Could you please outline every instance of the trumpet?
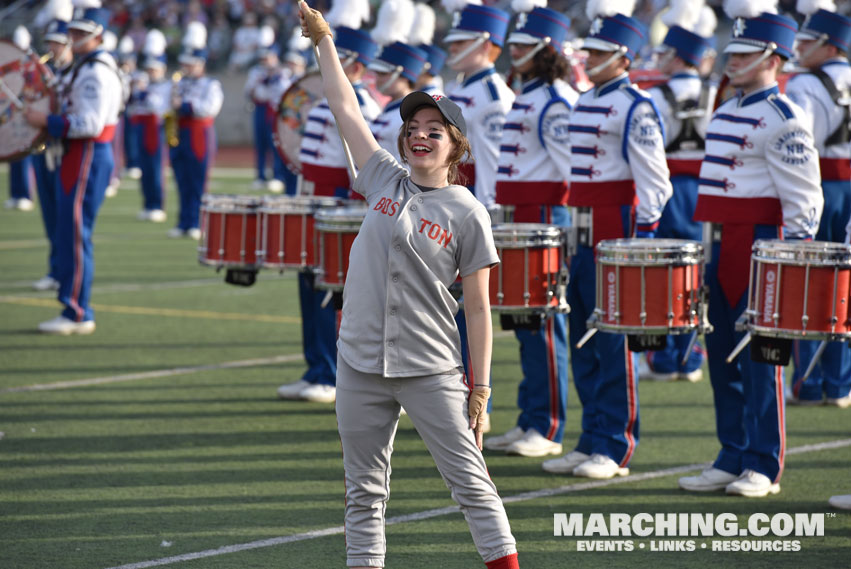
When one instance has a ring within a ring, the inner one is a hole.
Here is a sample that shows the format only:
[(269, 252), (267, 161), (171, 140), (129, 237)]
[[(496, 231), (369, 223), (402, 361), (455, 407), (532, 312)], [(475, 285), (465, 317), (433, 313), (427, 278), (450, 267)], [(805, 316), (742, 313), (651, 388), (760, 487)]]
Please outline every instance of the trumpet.
[[(177, 113), (176, 109), (172, 108), (164, 114), (164, 123), (165, 135), (167, 143), (170, 147), (177, 147), (179, 143), (179, 130), (178, 126)], [(176, 72), (171, 75), (172, 93), (172, 97), (174, 97), (174, 92), (182, 77), (181, 72)]]

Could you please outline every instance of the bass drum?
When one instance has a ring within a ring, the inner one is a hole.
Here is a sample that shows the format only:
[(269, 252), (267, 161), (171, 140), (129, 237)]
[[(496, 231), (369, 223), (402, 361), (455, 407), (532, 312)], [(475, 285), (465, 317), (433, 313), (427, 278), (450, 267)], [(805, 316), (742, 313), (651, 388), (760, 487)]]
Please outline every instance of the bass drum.
[(306, 126), (308, 114), (324, 96), (322, 88), (321, 76), (318, 71), (310, 71), (295, 81), (283, 94), (276, 108), (275, 130), (273, 136), (275, 146), (279, 154), (290, 170), (297, 174), (301, 173), (302, 167), (299, 155), (303, 134)]
[(41, 62), (35, 53), (23, 51), (7, 40), (0, 40), (0, 119), (0, 162), (13, 161), (22, 158), (41, 147), (47, 136), (46, 128), (37, 128), (30, 125), (24, 118), (21, 105), (46, 113), (51, 113), (55, 108), (56, 98), (51, 87), (54, 76), (48, 67)]

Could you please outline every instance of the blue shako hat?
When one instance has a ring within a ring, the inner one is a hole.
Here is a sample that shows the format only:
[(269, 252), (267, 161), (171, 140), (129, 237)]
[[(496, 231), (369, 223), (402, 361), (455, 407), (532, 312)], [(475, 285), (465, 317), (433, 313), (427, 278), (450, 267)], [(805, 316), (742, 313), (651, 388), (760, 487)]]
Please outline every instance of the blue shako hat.
[(197, 63), (205, 63), (208, 57), (208, 50), (205, 48), (184, 48), (184, 51), (179, 55), (178, 59), (179, 63), (188, 64)]
[(674, 49), (676, 55), (688, 63), (694, 66), (698, 66), (707, 50), (712, 47), (708, 40), (679, 26), (671, 26), (663, 42), (664, 45)]
[(486, 6), (469, 4), (462, 10), (453, 14), (452, 27), (444, 39), (443, 43), (448, 43), (471, 39), (475, 39), (487, 34), (487, 39), (499, 47), (503, 47), (511, 15), (502, 10)]
[(97, 7), (90, 7), (88, 8), (75, 8), (72, 19), (68, 25), (68, 29), (72, 29), (94, 34), (99, 35), (107, 28), (110, 18), (110, 13), (108, 9)]
[(369, 68), (375, 71), (387, 73), (397, 71), (403, 77), (412, 82), (416, 82), (426, 65), (428, 56), (426, 52), (420, 49), (397, 41), (383, 47), (377, 57), (369, 64)]
[(792, 59), (795, 38), (798, 27), (796, 22), (790, 18), (775, 14), (764, 13), (752, 18), (738, 18), (734, 20), (732, 31), (732, 38), (723, 53), (755, 53), (764, 51), (768, 49), (787, 59)]
[(373, 60), (378, 50), (378, 45), (372, 39), (368, 33), (343, 26), (335, 28), (336, 36), (334, 42), (340, 55), (344, 57), (356, 55), (356, 60), (360, 62), (364, 65), (369, 65)]
[(428, 67), (423, 71), (427, 71), (430, 75), (435, 76), (439, 75), (443, 67), (448, 54), (442, 49), (436, 46), (428, 44), (422, 44), (417, 46), (421, 50), (427, 54), (427, 61)]
[(826, 42), (837, 47), (843, 53), (848, 51), (851, 46), (851, 18), (823, 9), (820, 9), (806, 18), (797, 36), (798, 39), (807, 39), (816, 40), (824, 38)]
[(557, 52), (561, 51), (563, 42), (566, 38), (572, 21), (566, 16), (554, 10), (543, 7), (536, 7), (529, 13), (522, 12), (518, 14), (515, 26), (507, 41), (516, 44), (534, 45), (542, 41), (554, 47)]
[(647, 41), (648, 32), (645, 25), (633, 18), (620, 14), (596, 18), (593, 22), (588, 36), (583, 43), (584, 48), (609, 52), (618, 51), (624, 51), (624, 56), (633, 61), (636, 55)]
[(63, 44), (69, 43), (68, 30), (68, 22), (62, 20), (57, 19), (53, 20), (47, 25), (43, 39), (45, 41), (50, 41)]

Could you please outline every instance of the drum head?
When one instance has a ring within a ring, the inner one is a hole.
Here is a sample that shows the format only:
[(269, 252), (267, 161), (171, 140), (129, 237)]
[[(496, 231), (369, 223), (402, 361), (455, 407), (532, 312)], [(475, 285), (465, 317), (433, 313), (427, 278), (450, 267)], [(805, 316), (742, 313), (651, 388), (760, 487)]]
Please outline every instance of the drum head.
[(505, 223), (491, 226), (496, 247), (501, 248), (553, 247), (557, 247), (565, 244), (565, 235), (561, 227), (537, 223)]
[(28, 107), (44, 113), (51, 113), (55, 107), (55, 97), (50, 86), (54, 76), (47, 66), (41, 63), (35, 53), (22, 51), (10, 41), (0, 40), (0, 77), (4, 85), (0, 90), (0, 161), (11, 161), (19, 159), (29, 154), (43, 143), (47, 134), (46, 129), (33, 127), (25, 120), (22, 111), (17, 105), (16, 99)]
[(240, 195), (218, 194), (206, 194), (202, 196), (202, 205), (206, 211), (221, 212), (239, 212), (255, 210), (261, 206), (263, 202), (261, 197)]
[(604, 240), (597, 244), (597, 260), (604, 262), (620, 265), (665, 265), (669, 264), (682, 265), (698, 264), (704, 257), (702, 242), (680, 239), (627, 239)]
[(261, 210), (268, 213), (285, 214), (312, 214), (320, 208), (337, 207), (342, 205), (342, 200), (336, 198), (320, 196), (315, 197), (311, 196), (264, 196)]
[(301, 163), (299, 155), (301, 143), (309, 112), (324, 97), (321, 76), (318, 71), (310, 71), (295, 81), (282, 96), (276, 108), (275, 132), (273, 134), (274, 143), (281, 157), (290, 169), (297, 174), (301, 172)]
[(330, 232), (345, 231), (352, 231), (356, 232), (360, 227), (367, 211), (367, 207), (353, 206), (346, 206), (344, 207), (324, 208), (319, 210), (315, 213), (316, 227), (317, 231), (326, 231)]
[(841, 267), (845, 268), (851, 266), (851, 245), (833, 242), (815, 241), (761, 240), (757, 240), (753, 246), (753, 257), (761, 261), (795, 265), (817, 265)]

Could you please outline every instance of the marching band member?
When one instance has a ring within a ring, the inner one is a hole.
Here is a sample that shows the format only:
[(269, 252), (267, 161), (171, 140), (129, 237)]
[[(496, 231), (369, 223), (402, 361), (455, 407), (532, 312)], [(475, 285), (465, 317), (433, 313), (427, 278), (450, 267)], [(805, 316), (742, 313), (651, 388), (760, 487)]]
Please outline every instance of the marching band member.
[(103, 201), (113, 166), (111, 143), (121, 108), (121, 84), (116, 63), (110, 54), (101, 49), (102, 35), (109, 18), (108, 12), (100, 6), (99, 0), (81, 0), (75, 4), (75, 13), (68, 27), (74, 58), (69, 80), (61, 98), (60, 113), (48, 115), (30, 108), (25, 110), (26, 119), (35, 126), (46, 126), (50, 135), (64, 140), (66, 149), (61, 161), (57, 207), (56, 243), (58, 250), (57, 278), (60, 283), (58, 299), (65, 307), (60, 317), (39, 324), (39, 331), (54, 334), (91, 334), (95, 329), (94, 313), (89, 303), (94, 270), (92, 235), (98, 211)]
[[(798, 1), (798, 10), (808, 16), (797, 37), (798, 63), (809, 71), (793, 76), (787, 84), (785, 92), (790, 99), (801, 107), (812, 125), (815, 145), (820, 157), (820, 166), (825, 205), (816, 239), (823, 241), (843, 242), (845, 235), (844, 224), (851, 216), (851, 116), (851, 66), (846, 55), (851, 44), (851, 18), (833, 12), (833, 1)], [(796, 341), (794, 352), (795, 368), (791, 393), (787, 393), (787, 402), (804, 405), (821, 404), (824, 395), (828, 404), (843, 407), (851, 406), (851, 353), (843, 343), (830, 341), (808, 380), (801, 381), (814, 355), (818, 341)]]
[[(496, 8), (479, 5), (480, 0), (470, 3), (465, 0), (442, 0), (443, 6), (453, 15), (452, 26), (443, 41), (448, 45), (449, 56), (445, 63), (453, 70), (463, 75), (463, 81), (446, 90), (449, 98), (463, 109), (469, 129), (468, 137), (475, 162), (462, 162), (459, 167), (460, 183), (465, 184), (489, 210), (494, 204), (495, 182), (503, 124), (514, 99), (514, 94), (496, 70), (494, 64), (501, 52), (510, 20), (509, 14)], [(460, 332), (462, 357), (468, 377), (473, 381), (468, 350), (465, 313), (459, 310), (455, 318)], [(489, 415), (485, 415), (485, 433), (491, 429)]]
[[(138, 128), (130, 121), (125, 109), (121, 123), (122, 137), (119, 155), (122, 159), (124, 168), (128, 177), (135, 180), (141, 177), (139, 138)], [(124, 35), (118, 43), (116, 54), (116, 60), (123, 75), (128, 99), (132, 93), (131, 84), (137, 80), (141, 72), (137, 67), (137, 60), (134, 42), (132, 38)], [(121, 174), (123, 170), (119, 168), (117, 173)]]
[(177, 226), (168, 232), (169, 238), (185, 236), (196, 240), (200, 238), (199, 222), (201, 198), (206, 189), (207, 178), (216, 146), (214, 122), (222, 107), (223, 94), (220, 82), (205, 75), (206, 54), (206, 28), (200, 23), (195, 21), (188, 24), (183, 43), (183, 51), (179, 57), (182, 75), (180, 81), (172, 91), (171, 105), (178, 117), (178, 137), (177, 146), (171, 149), (170, 157), (179, 196), (179, 213)]
[[(282, 385), (277, 391), (278, 397), (285, 399), (301, 399), (317, 402), (333, 402), (336, 398), (336, 350), (338, 312), (333, 301), (323, 306), (326, 293), (314, 287), (314, 272), (300, 272), (298, 277), (304, 356), (309, 368), (299, 381)], [(336, 127), (336, 123), (327, 101), (323, 99), (309, 112), (300, 150), (303, 171), (300, 186), (302, 195), (353, 197), (343, 146)], [(372, 61), (379, 47), (366, 32), (356, 28), (369, 18), (369, 3), (359, 0), (337, 1), (327, 16), (328, 23), (336, 27), (335, 43), (345, 74), (354, 87), (364, 119), (371, 122), (380, 112), (379, 106), (367, 92), (361, 81), (367, 67)]]
[(823, 204), (817, 153), (808, 121), (801, 109), (780, 93), (775, 79), (785, 60), (791, 58), (797, 25), (792, 19), (767, 12), (777, 7), (772, 3), (739, 0), (726, 3), (724, 8), (733, 20), (732, 37), (724, 51), (729, 55), (725, 73), (738, 94), (724, 102), (714, 113), (708, 129), (695, 219), (711, 223), (712, 241), (706, 280), (709, 287), (709, 320), (715, 331), (706, 337), (710, 376), (714, 395), (717, 434), (722, 446), (714, 464), (699, 475), (680, 478), (679, 486), (685, 490), (702, 492), (726, 489), (727, 494), (757, 497), (778, 493), (786, 450), (783, 367), (752, 361), (748, 353), (739, 354), (731, 365), (725, 362), (744, 335), (733, 326), (746, 308), (751, 249), (755, 239), (809, 239), (816, 233)]
[[(615, 2), (603, 0), (588, 2), (587, 13), (593, 24), (583, 46), (588, 53), (587, 74), (596, 87), (581, 94), (572, 113), (568, 127), (571, 162), (569, 205), (577, 207), (577, 217), (573, 220), (578, 232), (577, 252), (571, 258), (568, 292), (571, 363), (575, 386), (583, 407), (582, 431), (575, 449), (563, 457), (543, 463), (543, 470), (601, 479), (628, 474), (628, 465), (639, 442), (639, 420), (636, 357), (628, 348), (622, 334), (599, 332), (588, 340), (586, 320), (592, 316), (595, 305), (596, 275), (594, 248), (600, 240), (630, 237), (652, 237), (664, 207), (672, 192), (664, 149), (664, 136), (658, 110), (649, 95), (630, 84), (627, 71), (636, 55), (646, 41), (646, 27), (629, 16), (634, 6), (632, 1)], [(588, 341), (580, 348), (575, 347), (580, 338)]]
[[(692, 220), (697, 199), (700, 164), (703, 157), (704, 139), (710, 117), (716, 89), (699, 75), (698, 68), (711, 45), (704, 36), (695, 32), (696, 27), (703, 16), (704, 3), (693, 0), (672, 0), (670, 9), (662, 16), (662, 21), (670, 27), (662, 43), (658, 64), (659, 70), (670, 78), (665, 82), (648, 90), (659, 110), (666, 137), (666, 150), (673, 189), (673, 195), (664, 208), (656, 236), (663, 238), (702, 240), (702, 223)], [(703, 348), (696, 344), (690, 350), (691, 334), (667, 335), (665, 349), (646, 352), (647, 369), (641, 369), (641, 379), (664, 381), (686, 380), (692, 382), (702, 380)], [(701, 30), (706, 36), (710, 35), (715, 31)]]
[(409, 43), (425, 52), (427, 56), (427, 61), (415, 85), (415, 89), (431, 94), (441, 94), (445, 91), (441, 74), (447, 55), (445, 51), (433, 44), (436, 21), (435, 11), (427, 4), (417, 2), (415, 6), (414, 20), (408, 35)]
[[(280, 96), (292, 82), (292, 78), (280, 64), (274, 31), (270, 26), (263, 26), (260, 31), (259, 45), (257, 52), (259, 62), (249, 70), (245, 88), (245, 96), (253, 106), (253, 126), (257, 176), (252, 186), (254, 190), (268, 190), (274, 193), (281, 193), (285, 190), (286, 168), (274, 147), (272, 132), (274, 128), (273, 119), (277, 102), (274, 96)], [(266, 162), (270, 154), (272, 158), (273, 176), (267, 181)]]
[[(570, 175), (570, 149), (567, 142), (569, 115), (579, 95), (564, 81), (568, 74), (568, 63), (561, 51), (570, 26), (570, 19), (556, 11), (525, 1), (514, 0), (511, 7), (519, 13), (514, 31), (508, 38), (513, 73), (522, 79), (522, 88), (506, 118), (500, 145), (500, 156), (496, 182), (496, 203), (515, 207), (514, 221), (569, 226), (569, 216), (566, 205), (568, 194), (567, 180)], [(543, 316), (535, 314), (513, 318), (515, 334), (520, 343), (520, 355), (523, 378), (518, 390), (518, 405), (521, 411), (515, 427), (503, 435), (485, 440), (485, 448), (532, 457), (561, 454), (567, 403), (567, 367), (568, 353), (565, 314), (557, 313)]]
[(119, 120), (111, 144), (113, 155), (113, 169), (110, 176), (110, 181), (106, 189), (105, 196), (109, 198), (117, 196), (121, 174), (124, 168), (125, 159), (124, 148), (124, 112), (130, 92), (130, 79), (118, 63), (117, 47), (118, 43), (117, 36), (107, 28), (103, 33), (101, 49), (111, 55), (116, 62), (122, 87), (121, 106), (119, 113)]
[[(58, 166), (61, 159), (61, 141), (50, 138), (46, 143), (44, 152), (33, 155), (33, 166), (43, 223), (49, 246), (47, 274), (32, 285), (36, 291), (55, 290), (59, 289), (58, 272), (58, 248), (56, 240)], [(65, 87), (73, 57), (68, 38), (68, 24), (73, 14), (73, 7), (70, 0), (64, 2), (54, 2), (52, 7), (56, 9), (55, 18), (48, 25), (42, 40), (49, 56), (47, 64), (54, 73), (55, 81), (52, 87), (56, 93), (61, 94)]]
[[(30, 183), (30, 176), (33, 165), (31, 154), (17, 160), (9, 161), (9, 190), (10, 198), (5, 202), (4, 208), (22, 211), (31, 211), (34, 207)], [(30, 49), (31, 35), (25, 26), (18, 26), (13, 33), (12, 41), (22, 51), (26, 52)]]
[(166, 77), (167, 64), (165, 51), (167, 42), (163, 33), (157, 29), (152, 29), (147, 32), (142, 49), (141, 65), (144, 75), (144, 80), (138, 80), (126, 112), (138, 141), (143, 208), (137, 215), (138, 220), (159, 223), (164, 222), (167, 217), (165, 210), (165, 182), (163, 165), (165, 161), (167, 145), (165, 138), (164, 117), (170, 108), (172, 83)]
[(462, 164), (462, 173), (467, 179), (466, 184), (487, 208), (494, 204), (496, 171), (498, 167), (499, 147), (505, 117), (512, 105), (514, 94), (493, 66), (501, 51), (510, 19), (509, 14), (498, 9), (462, 0), (443, 0), (443, 5), (453, 16), (452, 26), (443, 41), (448, 45), (449, 57), (446, 62), (452, 70), (464, 74), (463, 82), (448, 90), (448, 97), (463, 109), (468, 121), (470, 141), (475, 162)]
[(382, 47), (379, 53), (367, 67), (376, 73), (376, 86), (382, 94), (390, 96), (391, 100), (370, 124), (372, 134), (381, 147), (388, 151), (399, 163), (403, 163), (397, 143), (399, 130), (402, 124), (399, 108), (404, 97), (414, 90), (415, 85), (427, 61), (427, 53), (405, 42), (414, 19), (415, 9), (412, 0), (385, 0), (378, 12), (376, 25), (371, 33), (372, 39)]

